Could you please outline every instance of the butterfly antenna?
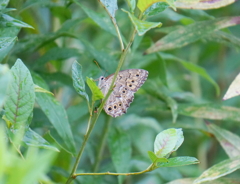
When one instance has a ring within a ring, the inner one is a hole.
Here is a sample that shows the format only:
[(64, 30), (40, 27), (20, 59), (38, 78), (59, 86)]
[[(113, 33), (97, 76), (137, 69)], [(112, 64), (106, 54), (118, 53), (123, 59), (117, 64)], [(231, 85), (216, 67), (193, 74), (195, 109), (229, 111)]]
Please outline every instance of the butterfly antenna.
[(93, 61), (98, 67), (101, 71), (102, 74), (103, 72), (103, 71), (100, 66), (98, 62), (94, 59)]

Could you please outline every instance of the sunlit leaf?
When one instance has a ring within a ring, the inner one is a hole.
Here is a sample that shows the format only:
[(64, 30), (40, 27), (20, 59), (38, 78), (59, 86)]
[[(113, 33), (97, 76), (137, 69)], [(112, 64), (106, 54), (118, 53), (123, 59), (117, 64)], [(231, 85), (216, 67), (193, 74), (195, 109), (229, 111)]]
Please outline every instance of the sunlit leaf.
[[(111, 154), (111, 156), (114, 166), (115, 167), (117, 172), (121, 173), (122, 172), (128, 172), (129, 168), (129, 164), (131, 157), (131, 152), (132, 152), (130, 139), (128, 134), (125, 132), (118, 129), (111, 129), (109, 132), (108, 143)], [(119, 178), (119, 183), (123, 183), (122, 182), (124, 178), (122, 177)]]
[[(52, 95), (45, 93), (36, 93), (36, 96), (37, 102), (56, 130), (64, 142), (65, 143), (64, 147), (67, 147), (68, 151), (70, 151), (72, 154), (75, 153), (75, 144), (72, 133), (71, 129), (66, 112), (64, 108)], [(33, 78), (35, 83), (43, 88), (48, 90), (48, 87), (41, 77), (35, 74), (33, 74)]]
[(223, 98), (223, 100), (226, 100), (236, 96), (240, 95), (240, 74), (238, 74), (229, 87)]
[(220, 18), (212, 20), (204, 21), (191, 24), (182, 28), (176, 29), (178, 30), (173, 31), (166, 36), (159, 40), (152, 46), (145, 51), (146, 54), (148, 54), (159, 51), (169, 50), (182, 47), (194, 42), (198, 40), (204, 36), (220, 29), (221, 29), (239, 24), (240, 24), (240, 16), (235, 16), (237, 17), (230, 17)]
[(51, 92), (45, 89), (40, 87), (41, 86), (35, 85), (34, 86), (35, 92), (47, 93), (50, 94), (54, 96), (55, 95)]
[(190, 0), (192, 1), (186, 0), (176, 0), (175, 5), (177, 8), (190, 9), (200, 9), (204, 10), (211, 9), (215, 9), (229, 5), (235, 2), (237, 0), (219, 0), (215, 1), (209, 0)]
[(208, 128), (210, 129), (210, 132), (214, 134), (214, 135), (217, 139), (223, 148), (230, 158), (236, 157), (236, 156), (240, 155), (240, 137), (238, 135), (234, 134), (231, 132), (221, 128), (213, 124), (208, 124)]
[(167, 3), (163, 2), (159, 2), (152, 4), (144, 13), (144, 15), (151, 16), (157, 15), (158, 14), (165, 10), (165, 9), (169, 7), (169, 5)]
[(76, 91), (88, 101), (89, 101), (89, 98), (85, 90), (85, 81), (83, 80), (82, 73), (82, 66), (76, 61), (75, 60), (72, 66), (72, 71), (73, 85)]
[(215, 180), (216, 179), (231, 173), (240, 168), (240, 156), (225, 160), (217, 164), (216, 164), (202, 173), (194, 182), (194, 184), (202, 183), (202, 182)]
[(178, 135), (178, 130), (173, 128), (172, 129), (168, 129), (163, 131), (157, 135), (154, 144), (154, 153), (155, 153), (157, 157), (161, 158), (164, 157), (173, 151), (174, 151), (175, 148), (178, 141), (179, 136)]
[(9, 27), (14, 26), (18, 27), (29, 28), (34, 29), (33, 27), (21, 21), (10, 16), (6, 14), (1, 14), (1, 20), (2, 18), (0, 25), (2, 26)]
[(133, 24), (137, 31), (139, 36), (142, 36), (143, 35), (148, 31), (153, 28), (157, 27), (161, 27), (162, 23), (159, 22), (159, 23), (144, 21), (140, 20), (134, 16), (134, 15), (129, 12), (125, 10), (122, 10), (127, 13), (128, 13), (128, 15)]
[(34, 84), (30, 73), (28, 69), (19, 58), (11, 69), (12, 73), (12, 80), (11, 84), (8, 89), (8, 96), (4, 106), (5, 108), (5, 116), (7, 120), (11, 122), (14, 126), (17, 124), (22, 124), (27, 122), (28, 118), (32, 112), (35, 101), (35, 99)]
[(103, 5), (106, 10), (112, 18), (115, 18), (115, 13), (118, 8), (117, 4), (117, 0), (100, 0), (100, 1)]
[(17, 37), (1, 37), (0, 40), (0, 64), (2, 61), (12, 48), (17, 39)]
[(138, 0), (137, 7), (138, 5), (138, 8), (142, 11), (140, 12), (145, 12), (146, 10), (147, 9), (155, 3), (160, 2), (165, 2), (175, 10), (176, 10), (176, 8), (174, 4), (174, 0)]
[(184, 115), (199, 118), (209, 119), (220, 120), (225, 120), (240, 121), (239, 112), (240, 114), (240, 109), (238, 108), (227, 106), (222, 106), (214, 104), (190, 104), (188, 105), (184, 104), (179, 104), (178, 109), (178, 113)]
[(7, 65), (1, 65), (0, 63), (0, 85), (1, 83), (0, 88), (0, 109), (1, 109), (6, 98), (6, 94), (8, 86), (11, 81), (11, 74), (9, 69)]
[(160, 167), (176, 167), (181, 166), (194, 164), (198, 164), (199, 162), (196, 158), (192, 157), (184, 156), (180, 157), (176, 157), (170, 158), (169, 157), (168, 162), (164, 163), (158, 163), (157, 166)]
[(42, 148), (51, 150), (59, 152), (59, 150), (55, 147), (51, 145), (42, 137), (31, 129), (29, 128), (28, 128), (24, 135), (23, 140), (24, 143), (28, 146)]
[(102, 92), (98, 87), (95, 82), (91, 79), (87, 77), (87, 81), (86, 81), (88, 85), (91, 90), (92, 94), (92, 101), (95, 102), (97, 100), (103, 99), (104, 97), (103, 93)]

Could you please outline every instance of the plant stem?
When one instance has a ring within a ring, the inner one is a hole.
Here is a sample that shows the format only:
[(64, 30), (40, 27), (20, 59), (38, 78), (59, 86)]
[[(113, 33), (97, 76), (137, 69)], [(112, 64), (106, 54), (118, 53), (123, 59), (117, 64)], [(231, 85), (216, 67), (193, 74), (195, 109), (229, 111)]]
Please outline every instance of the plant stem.
[(116, 21), (115, 17), (112, 17), (112, 16), (104, 4), (99, 0), (98, 0), (100, 4), (101, 4), (108, 14), (111, 19), (112, 22), (116, 30), (118, 38), (120, 43), (121, 49), (121, 51), (124, 51), (124, 46), (120, 32), (117, 24)]
[(79, 176), (90, 175), (96, 176), (103, 175), (114, 175), (116, 176), (123, 175), (127, 176), (132, 175), (137, 175), (145, 173), (151, 171), (151, 169), (150, 169), (151, 167), (148, 167), (148, 168), (144, 170), (139, 172), (127, 173), (114, 173), (110, 172), (98, 173), (81, 173), (75, 174), (75, 176)]
[(95, 161), (93, 168), (93, 171), (94, 173), (97, 172), (98, 168), (99, 168), (99, 164), (100, 164), (103, 153), (103, 152), (105, 145), (108, 133), (109, 128), (112, 121), (112, 117), (110, 116), (105, 117), (107, 118), (104, 126), (103, 129), (102, 137), (101, 138), (99, 147), (97, 155)]
[(134, 29), (132, 33), (128, 44), (125, 50), (123, 50), (121, 55), (120, 58), (118, 66), (115, 73), (111, 84), (108, 92), (104, 98), (100, 106), (97, 111), (97, 113), (94, 113), (92, 117), (91, 115), (89, 118), (89, 122), (91, 122), (89, 128), (88, 128), (84, 137), (84, 139), (79, 152), (76, 159), (74, 166), (70, 175), (66, 183), (66, 184), (70, 184), (71, 183), (73, 179), (75, 179), (77, 175), (73, 173), (75, 173), (78, 166), (83, 152), (87, 141), (92, 131), (103, 108), (105, 103), (110, 95), (114, 86), (115, 81), (120, 70), (125, 60), (127, 53), (133, 42), (134, 38), (136, 34), (136, 29)]

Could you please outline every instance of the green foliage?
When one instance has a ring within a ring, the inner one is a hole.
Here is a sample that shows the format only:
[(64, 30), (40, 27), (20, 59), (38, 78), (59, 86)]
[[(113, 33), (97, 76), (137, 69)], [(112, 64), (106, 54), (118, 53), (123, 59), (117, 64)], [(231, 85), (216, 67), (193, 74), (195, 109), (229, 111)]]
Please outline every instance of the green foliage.
[[(74, 0), (42, 1), (28, 0), (24, 1), (12, 0), (1, 0), (0, 5), (0, 165), (0, 184), (65, 183), (120, 183), (167, 183), (171, 184), (186, 183), (240, 183), (239, 172), (240, 134), (239, 121), (240, 108), (239, 89), (240, 28), (239, 1), (229, 0), (210, 1), (188, 0), (133, 0), (119, 1), (115, 0), (85, 1)], [(149, 76), (145, 83), (135, 94), (134, 99), (126, 114), (116, 118), (108, 117), (103, 108), (107, 98), (116, 86), (113, 82), (105, 98), (97, 84), (99, 77), (116, 73), (123, 69), (138, 68), (148, 70)]]

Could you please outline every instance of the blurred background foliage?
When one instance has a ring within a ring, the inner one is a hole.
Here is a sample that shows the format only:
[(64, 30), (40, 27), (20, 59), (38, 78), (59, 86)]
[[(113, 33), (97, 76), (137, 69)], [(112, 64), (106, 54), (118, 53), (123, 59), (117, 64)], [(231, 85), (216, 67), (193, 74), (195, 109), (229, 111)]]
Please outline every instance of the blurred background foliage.
[[(169, 7), (156, 15), (147, 18), (148, 22), (162, 22), (162, 27), (152, 29), (142, 36), (136, 36), (122, 69), (139, 68), (149, 70), (148, 80), (136, 94), (133, 102), (126, 115), (116, 118), (111, 118), (102, 112), (88, 142), (77, 172), (118, 172), (139, 171), (145, 169), (150, 162), (146, 151), (153, 151), (153, 143), (156, 136), (162, 130), (173, 127), (183, 129), (185, 139), (183, 144), (173, 156), (192, 156), (199, 159), (200, 164), (175, 168), (160, 168), (150, 173), (136, 176), (131, 176), (120, 179), (115, 176), (94, 176), (77, 177), (74, 183), (134, 183), (138, 184), (147, 183), (166, 183), (177, 179), (197, 177), (208, 168), (228, 158), (229, 156), (216, 138), (214, 133), (207, 127), (206, 122), (214, 124), (235, 134), (240, 135), (239, 121), (240, 107), (240, 96), (225, 101), (221, 101), (227, 89), (240, 70), (240, 25), (229, 27), (209, 33), (204, 32), (204, 23), (197, 31), (193, 26), (192, 34), (196, 39), (189, 42), (187, 46), (174, 47), (168, 50), (148, 54), (148, 49), (157, 41), (170, 33), (174, 33), (168, 39), (184, 38), (183, 33), (176, 31), (182, 27), (186, 27), (193, 24), (201, 25), (201, 21), (208, 21), (231, 16), (240, 16), (240, 0), (227, 6), (211, 10), (181, 9), (174, 10)], [(0, 57), (2, 64), (6, 64), (11, 68), (19, 57), (30, 71), (33, 78), (34, 83), (54, 93), (54, 97), (47, 99), (59, 105), (60, 109), (55, 109), (55, 113), (61, 112), (70, 126), (75, 144), (78, 151), (87, 127), (88, 115), (88, 109), (86, 101), (76, 93), (72, 85), (71, 70), (73, 61), (77, 60), (82, 66), (82, 73), (84, 80), (87, 76), (96, 79), (102, 75), (106, 76), (115, 72), (121, 52), (119, 41), (111, 20), (99, 2), (95, 0), (73, 2), (61, 0), (44, 0), (40, 1), (30, 0), (10, 0), (7, 7), (17, 9), (13, 11), (1, 11), (1, 28), (0, 33), (1, 39), (8, 37), (9, 46)], [(52, 124), (56, 120), (51, 118), (51, 107), (47, 101), (41, 103), (41, 98), (46, 98), (38, 93), (36, 96), (37, 102), (34, 106), (30, 128), (36, 132), (60, 150), (55, 157), (42, 154), (40, 158), (47, 162), (53, 161), (48, 167), (48, 179), (42, 177), (42, 183), (65, 183), (74, 162), (74, 143), (69, 143), (63, 140), (57, 129), (58, 125)], [(116, 13), (116, 18), (125, 46), (129, 39), (133, 26), (128, 15), (120, 9), (129, 10), (127, 1), (118, 0), (118, 9)], [(226, 177), (236, 178), (235, 182), (240, 183), (239, 170)], [(116, 154), (114, 144), (125, 149)], [(40, 176), (47, 172), (45, 168), (40, 171)], [(16, 19), (4, 18), (3, 13)], [(100, 70), (94, 61), (98, 62), (102, 70)], [(229, 183), (230, 180), (220, 180), (224, 183)], [(230, 110), (224, 106), (236, 107)], [(198, 32), (203, 31), (202, 35), (198, 37)], [(21, 151), (27, 153), (27, 147)], [(90, 91), (87, 86), (87, 92), (90, 96)], [(34, 171), (37, 165), (31, 166)], [(240, 142), (236, 146), (240, 149)]]

